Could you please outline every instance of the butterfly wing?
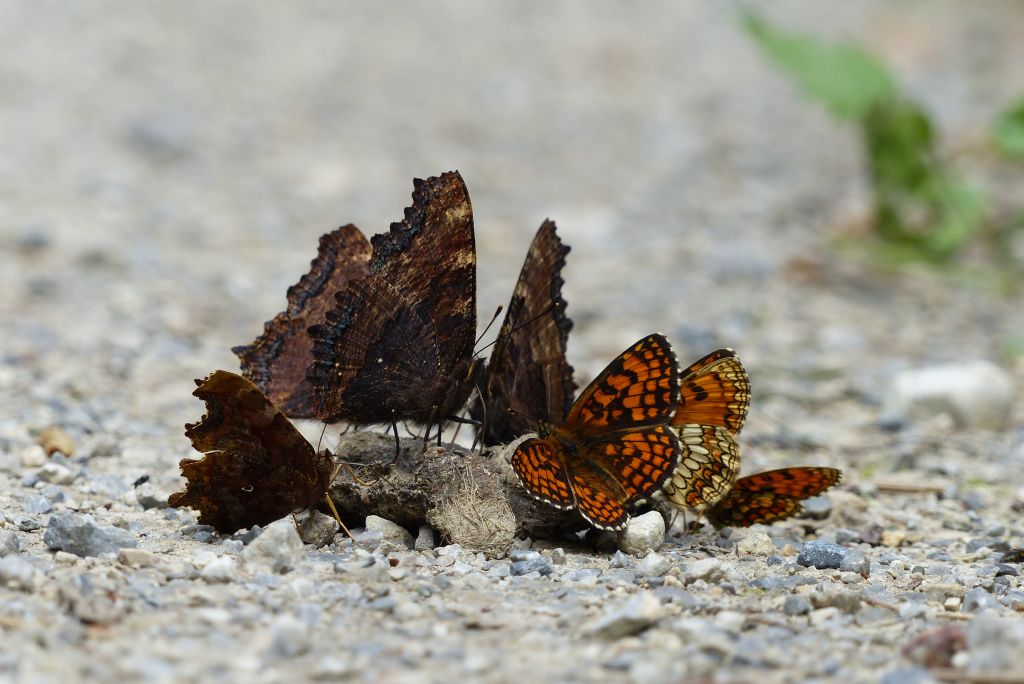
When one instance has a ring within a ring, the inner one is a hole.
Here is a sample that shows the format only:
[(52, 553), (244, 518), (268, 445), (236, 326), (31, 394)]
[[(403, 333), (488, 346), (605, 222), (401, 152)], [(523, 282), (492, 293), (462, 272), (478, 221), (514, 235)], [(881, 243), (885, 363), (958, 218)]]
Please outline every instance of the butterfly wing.
[(672, 420), (672, 425), (697, 424), (726, 427), (732, 434), (738, 434), (742, 428), (748, 410), (750, 398), (750, 385), (747, 373), (732, 349), (719, 349), (702, 358), (681, 373), (679, 405)]
[(572, 323), (565, 313), (566, 303), (561, 294), (562, 280), (561, 271), (570, 248), (559, 240), (554, 222), (546, 220), (537, 232), (529, 249), (488, 364), (485, 382), (481, 390), (483, 397), (474, 404), (472, 415), (485, 423), (481, 429), (485, 445), (508, 443), (531, 429), (532, 421), (561, 424), (571, 408), (576, 387), (573, 378), (573, 369), (566, 358), (566, 346)]
[[(476, 257), (472, 210), (466, 186), (456, 171), (432, 179), (414, 181), (413, 205), (405, 211), (404, 221), (392, 225), (389, 233), (373, 236), (369, 274), (338, 294), (335, 307), (328, 313), (326, 323), (309, 328), (314, 360), (308, 376), (312, 389), (314, 415), (328, 423), (343, 419), (362, 424), (408, 419), (424, 423), (454, 410), (468, 398), (475, 332), (476, 288)], [(451, 388), (462, 383), (453, 397)]]
[(665, 484), (663, 492), (674, 505), (681, 508), (702, 509), (717, 502), (727, 495), (735, 482), (740, 468), (739, 447), (733, 435), (725, 427), (695, 424), (675, 426), (681, 447), (681, 453), (672, 476)]
[(641, 340), (620, 354), (581, 394), (572, 407), (565, 422), (567, 429), (580, 436), (625, 430), (668, 422), (674, 414), (679, 397), (678, 372), (676, 358), (666, 338), (659, 334), (653, 334)]
[(745, 527), (759, 523), (769, 523), (791, 517), (801, 512), (803, 500), (820, 494), (841, 480), (841, 471), (832, 468), (814, 467), (795, 467), (762, 472), (738, 479), (727, 496), (705, 512), (707, 519), (717, 528), (726, 526)]
[(569, 509), (574, 507), (575, 501), (564, 463), (564, 457), (557, 445), (549, 439), (531, 438), (520, 444), (513, 455), (511, 463), (514, 471), (529, 494), (558, 508)]
[(185, 491), (172, 494), (168, 501), (171, 507), (189, 506), (199, 511), (199, 523), (211, 525), (221, 532), (228, 533), (255, 525), (265, 525), (297, 510), (311, 507), (326, 494), (333, 468), (332, 458), (325, 452), (317, 453), (288, 420), (248, 379), (226, 371), (216, 371), (198, 383), (194, 394), (206, 403), (207, 414), (197, 423), (186, 425), (186, 434), (195, 449), (205, 455), (200, 460), (184, 459), (180, 462), (183, 474), (188, 480)]
[(313, 416), (311, 388), (306, 375), (313, 361), (312, 344), (306, 328), (324, 321), (328, 310), (334, 307), (336, 293), (345, 290), (350, 282), (366, 275), (371, 252), (370, 243), (354, 225), (349, 224), (321, 237), (317, 256), (311, 263), (310, 269), (287, 293), (287, 309), (265, 324), (265, 332), (250, 345), (236, 347), (231, 350), (239, 357), (243, 375), (257, 385), (271, 402), (278, 406), (285, 415), (296, 418), (309, 418)]

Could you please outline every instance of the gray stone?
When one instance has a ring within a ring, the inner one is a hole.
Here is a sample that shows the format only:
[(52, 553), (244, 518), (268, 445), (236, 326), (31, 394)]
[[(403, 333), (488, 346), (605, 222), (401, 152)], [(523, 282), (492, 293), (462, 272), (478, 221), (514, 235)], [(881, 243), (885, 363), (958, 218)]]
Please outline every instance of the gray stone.
[(776, 548), (770, 537), (766, 534), (760, 532), (751, 534), (736, 543), (736, 550), (739, 555), (744, 556), (770, 556), (776, 552)]
[(1015, 390), (1011, 375), (1000, 367), (986, 360), (974, 361), (934, 366), (900, 372), (894, 378), (883, 409), (883, 415), (910, 419), (929, 418), (937, 413), (949, 413), (959, 427), (1001, 430), (1007, 426)]
[(105, 553), (116, 553), (119, 549), (138, 546), (134, 534), (119, 528), (96, 525), (91, 515), (76, 514), (70, 511), (64, 511), (51, 515), (43, 540), (50, 549), (59, 549), (82, 557), (95, 556)]
[(384, 543), (384, 533), (378, 530), (366, 530), (356, 535), (355, 542), (355, 547), (371, 552), (376, 550)]
[(304, 553), (304, 546), (292, 520), (288, 517), (274, 522), (267, 526), (259, 536), (249, 544), (241, 554), (243, 561), (248, 564), (269, 566), (273, 571), (282, 574), (288, 572), (296, 566), (302, 558)]
[(22, 508), (26, 513), (33, 514), (45, 514), (53, 511), (53, 505), (51, 501), (45, 497), (37, 494), (33, 494), (26, 497), (23, 501)]
[(518, 576), (526, 575), (532, 572), (536, 572), (543, 576), (552, 574), (553, 566), (549, 559), (546, 558), (536, 551), (531, 551), (521, 552), (512, 553), (511, 575)]
[(963, 597), (962, 608), (962, 612), (974, 613), (991, 608), (998, 609), (1000, 605), (998, 600), (989, 592), (979, 587), (975, 587), (967, 591)]
[(818, 541), (810, 541), (805, 543), (797, 559), (797, 563), (804, 566), (822, 569), (840, 569), (843, 560), (849, 551), (847, 548), (834, 544)]
[(310, 510), (297, 514), (295, 517), (300, 537), (304, 543), (320, 548), (332, 543), (340, 528), (339, 522), (331, 516), (315, 510)]
[(856, 573), (865, 579), (870, 575), (870, 563), (864, 554), (859, 551), (850, 549), (841, 560), (839, 569), (844, 572), (851, 572)]
[(93, 575), (82, 573), (58, 584), (57, 593), (59, 601), (66, 611), (84, 623), (93, 624), (110, 624), (118, 621), (126, 615), (127, 609), (123, 588), (112, 577), (102, 574)]
[(20, 550), (20, 542), (17, 533), (12, 530), (2, 529), (0, 532), (0, 557), (18, 553)]
[(0, 586), (27, 591), (31, 591), (34, 586), (34, 579), (37, 571), (30, 562), (19, 556), (12, 556), (0, 557)]
[(165, 490), (159, 489), (151, 482), (147, 481), (139, 485), (134, 488), (136, 500), (143, 509), (163, 509), (167, 508), (169, 491)]
[(609, 567), (614, 568), (627, 568), (632, 566), (633, 560), (632, 558), (621, 551), (616, 551), (609, 560)]
[(650, 552), (636, 564), (635, 570), (637, 577), (660, 577), (666, 574), (672, 567), (672, 562), (667, 558), (655, 552)]
[(560, 547), (557, 547), (551, 550), (551, 559), (554, 564), (559, 565), (565, 564), (567, 559), (567, 555), (564, 549)]
[(811, 602), (805, 595), (788, 595), (784, 602), (784, 613), (791, 616), (805, 615), (811, 612), (812, 608)]
[(659, 550), (663, 544), (665, 536), (665, 524), (661, 514), (656, 511), (651, 511), (642, 515), (630, 518), (625, 529), (619, 533), (617, 540), (618, 546), (621, 551), (631, 554), (642, 554), (649, 550)]
[(1013, 672), (1018, 671), (1020, 655), (1024, 650), (1024, 618), (1000, 618), (995, 611), (983, 611), (974, 617), (965, 627), (968, 650), (967, 670), (974, 672)]
[(408, 549), (413, 549), (415, 541), (411, 534), (403, 527), (391, 521), (381, 517), (372, 515), (366, 517), (365, 528), (368, 532), (377, 531), (381, 532), (383, 541)]
[(832, 512), (832, 504), (831, 499), (827, 496), (817, 496), (804, 500), (802, 507), (802, 512), (800, 517), (810, 519), (823, 520), (829, 517)]
[(421, 525), (413, 546), (414, 550), (419, 551), (428, 551), (435, 548), (435, 531), (430, 525)]
[(237, 563), (235, 559), (229, 556), (219, 556), (205, 565), (200, 572), (200, 578), (208, 583), (227, 583), (234, 582), (237, 578)]
[(726, 567), (724, 563), (716, 558), (707, 558), (690, 563), (683, 571), (683, 579), (686, 584), (692, 583), (698, 580), (703, 580), (709, 583), (715, 582), (724, 576)]
[(54, 484), (69, 484), (75, 480), (76, 474), (68, 467), (60, 463), (54, 461), (50, 461), (41, 466), (35, 474), (38, 480)]
[(880, 684), (938, 684), (938, 680), (934, 678), (928, 670), (922, 667), (916, 666), (903, 666), (887, 671), (880, 679)]
[(1015, 565), (1001, 563), (996, 565), (996, 575), (999, 577), (1006, 576), (1010, 576), (1014, 577), (1019, 576), (1019, 571)]
[(616, 639), (641, 632), (653, 625), (664, 615), (664, 609), (660, 601), (651, 592), (641, 592), (620, 605), (612, 607), (584, 629), (585, 635), (605, 639)]
[(91, 479), (88, 484), (89, 491), (112, 500), (120, 500), (127, 492), (131, 490), (131, 486), (118, 476), (110, 474), (102, 474)]

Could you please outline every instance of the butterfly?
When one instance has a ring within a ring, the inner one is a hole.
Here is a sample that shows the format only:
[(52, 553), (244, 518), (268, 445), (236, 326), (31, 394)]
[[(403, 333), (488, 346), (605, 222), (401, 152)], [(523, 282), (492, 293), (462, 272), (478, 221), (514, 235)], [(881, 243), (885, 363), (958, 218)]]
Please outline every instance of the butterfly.
[(572, 323), (565, 312), (566, 303), (561, 294), (562, 281), (561, 272), (570, 248), (559, 240), (554, 222), (547, 220), (538, 230), (529, 249), (489, 360), (479, 399), (472, 407), (471, 415), (480, 422), (479, 434), (484, 445), (505, 444), (530, 431), (537, 422), (560, 424), (571, 409), (576, 388), (572, 366), (567, 362), (566, 347)]
[(674, 353), (665, 337), (655, 333), (637, 342), (612, 361), (580, 395), (560, 425), (541, 423), (537, 437), (521, 442), (511, 458), (512, 468), (527, 491), (533, 496), (558, 508), (575, 509), (594, 527), (607, 530), (622, 529), (629, 518), (626, 506), (657, 491), (673, 471), (680, 451), (679, 441), (669, 424), (679, 400), (678, 369)]
[(678, 435), (682, 450), (673, 474), (662, 490), (665, 495), (676, 507), (700, 510), (714, 504), (728, 493), (739, 473), (740, 457), (736, 436), (742, 428), (750, 401), (750, 384), (745, 370), (732, 349), (719, 349), (696, 361), (681, 374), (679, 404), (671, 423)]
[(325, 497), (334, 471), (333, 457), (326, 451), (317, 452), (282, 413), (264, 395), (257, 386), (242, 376), (226, 371), (216, 371), (202, 380), (196, 380), (197, 389), (192, 393), (206, 403), (206, 414), (198, 423), (186, 425), (185, 433), (196, 450), (205, 455), (200, 460), (182, 459), (179, 465), (188, 481), (185, 490), (171, 495), (167, 501), (171, 507), (188, 506), (199, 511), (199, 523), (211, 525), (220, 532), (229, 533), (256, 525), (263, 526), (295, 511), (312, 507)]
[(285, 415), (294, 418), (313, 418), (312, 389), (306, 375), (313, 361), (312, 342), (307, 333), (308, 326), (324, 322), (327, 311), (334, 306), (336, 293), (345, 290), (350, 282), (366, 275), (371, 254), (370, 241), (353, 225), (349, 224), (321, 237), (317, 256), (311, 263), (309, 272), (287, 290), (287, 309), (265, 324), (264, 333), (249, 345), (233, 347), (232, 351), (239, 357), (243, 375), (257, 385), (271, 402), (280, 408)]
[(762, 472), (738, 479), (725, 497), (703, 512), (705, 516), (717, 528), (728, 526), (737, 527), (746, 527), (759, 523), (765, 524), (791, 517), (801, 512), (803, 500), (820, 494), (839, 482), (841, 478), (841, 470), (824, 467), (792, 467)]
[(476, 258), (472, 208), (466, 186), (457, 171), (424, 180), (414, 180), (413, 205), (405, 210), (405, 220), (391, 225), (390, 232), (374, 236), (367, 275), (353, 281), (335, 295), (335, 301), (322, 323), (309, 327), (313, 360), (306, 376), (312, 388), (313, 415), (326, 422), (346, 421), (358, 425), (391, 423), (397, 435), (397, 420), (429, 425), (452, 418), (464, 406), (474, 385), (482, 378), (484, 365), (473, 353), (476, 329)]

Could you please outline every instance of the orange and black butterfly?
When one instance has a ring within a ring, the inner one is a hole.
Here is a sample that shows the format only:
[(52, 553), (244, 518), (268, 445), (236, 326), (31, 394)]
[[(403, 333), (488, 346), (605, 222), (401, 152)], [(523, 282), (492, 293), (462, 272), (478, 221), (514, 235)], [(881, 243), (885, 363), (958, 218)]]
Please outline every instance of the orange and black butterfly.
[(414, 182), (413, 202), (401, 222), (392, 224), (389, 232), (373, 236), (367, 274), (335, 294), (335, 301), (322, 322), (309, 328), (313, 360), (306, 376), (312, 388), (313, 415), (326, 422), (345, 421), (356, 425), (385, 424), (407, 421), (422, 425), (438, 424), (455, 416), (463, 408), (473, 388), (482, 380), (484, 362), (474, 356), (476, 330), (476, 259), (473, 214), (468, 191), (458, 171)]
[(479, 433), (484, 445), (505, 444), (532, 430), (537, 423), (561, 424), (571, 408), (576, 387), (572, 367), (567, 361), (566, 348), (572, 322), (565, 313), (566, 303), (561, 294), (562, 281), (561, 272), (570, 248), (559, 240), (554, 222), (548, 220), (540, 227), (531, 244), (488, 363), (484, 381), (480, 389), (481, 398), (472, 406), (472, 416), (481, 423)]
[(742, 428), (750, 400), (750, 385), (747, 373), (732, 349), (719, 349), (707, 355), (682, 372), (680, 380), (680, 401), (671, 423), (678, 435), (681, 446), (681, 454), (673, 474), (662, 490), (665, 495), (675, 506), (698, 510), (713, 505), (727, 495), (737, 478), (740, 467), (740, 455), (736, 437)]
[(195, 381), (198, 386), (193, 394), (205, 402), (207, 413), (198, 423), (186, 425), (186, 434), (195, 449), (205, 455), (200, 460), (184, 459), (179, 464), (188, 481), (185, 491), (172, 494), (167, 501), (171, 507), (189, 506), (199, 512), (199, 523), (211, 525), (224, 534), (257, 525), (263, 526), (296, 511), (312, 507), (326, 495), (334, 468), (333, 458), (328, 451), (316, 452), (313, 447), (253, 383), (241, 376), (225, 371), (216, 371), (204, 379)]
[(235, 347), (231, 350), (240, 358), (242, 374), (260, 388), (269, 400), (287, 416), (294, 418), (313, 418), (313, 410), (310, 384), (306, 377), (313, 360), (312, 341), (307, 333), (307, 327), (325, 322), (327, 312), (335, 306), (336, 293), (345, 290), (350, 282), (366, 275), (371, 254), (371, 244), (356, 226), (349, 224), (321, 237), (317, 256), (311, 263), (309, 272), (287, 290), (287, 309), (265, 324), (264, 333), (249, 345)]
[(760, 523), (766, 524), (794, 516), (802, 512), (803, 500), (819, 495), (840, 481), (842, 472), (837, 469), (822, 467), (793, 467), (762, 472), (738, 479), (726, 496), (704, 511), (704, 515), (717, 528), (728, 526), (745, 527)]
[(662, 335), (654, 334), (641, 340), (623, 352), (580, 394), (561, 425), (541, 424), (537, 438), (528, 439), (518, 446), (512, 457), (512, 467), (527, 491), (532, 495), (558, 508), (575, 509), (592, 525), (600, 529), (617, 530), (624, 527), (628, 519), (627, 506), (659, 490), (674, 469), (680, 450), (679, 442), (669, 423), (676, 409), (679, 397), (677, 362), (668, 342)]

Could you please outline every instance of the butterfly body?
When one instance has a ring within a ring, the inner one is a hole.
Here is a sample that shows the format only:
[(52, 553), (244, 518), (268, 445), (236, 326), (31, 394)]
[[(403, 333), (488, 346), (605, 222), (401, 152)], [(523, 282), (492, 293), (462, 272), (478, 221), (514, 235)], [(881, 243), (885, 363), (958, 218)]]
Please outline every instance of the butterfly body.
[(655, 492), (671, 474), (679, 453), (678, 439), (668, 424), (678, 399), (678, 381), (675, 357), (663, 335), (652, 335), (641, 340), (621, 354), (581, 393), (561, 425), (542, 424), (537, 437), (526, 440), (518, 446), (512, 458), (513, 469), (529, 494), (558, 508), (577, 509), (590, 524), (600, 529), (617, 530), (625, 526), (628, 519), (627, 506)]

